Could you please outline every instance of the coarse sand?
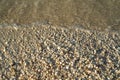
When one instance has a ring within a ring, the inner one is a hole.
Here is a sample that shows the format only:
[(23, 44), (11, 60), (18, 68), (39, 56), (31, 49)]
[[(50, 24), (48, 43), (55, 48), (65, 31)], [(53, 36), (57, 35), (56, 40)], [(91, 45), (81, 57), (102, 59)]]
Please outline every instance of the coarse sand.
[(1, 27), (0, 30), (0, 80), (120, 80), (120, 35), (116, 32), (103, 31), (103, 32), (93, 30), (88, 30), (77, 28), (70, 28), (56, 27), (48, 25), (42, 25), (38, 27), (31, 26), (33, 27)]

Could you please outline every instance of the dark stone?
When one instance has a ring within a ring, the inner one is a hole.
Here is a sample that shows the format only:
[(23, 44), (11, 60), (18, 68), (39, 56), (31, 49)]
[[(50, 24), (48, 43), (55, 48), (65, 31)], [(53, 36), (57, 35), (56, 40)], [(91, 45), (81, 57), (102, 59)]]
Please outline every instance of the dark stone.
[(103, 51), (103, 49), (100, 49), (96, 50), (96, 53), (99, 54)]
[(103, 65), (99, 64), (97, 64), (98, 68), (99, 68), (103, 71), (106, 71), (106, 69)]

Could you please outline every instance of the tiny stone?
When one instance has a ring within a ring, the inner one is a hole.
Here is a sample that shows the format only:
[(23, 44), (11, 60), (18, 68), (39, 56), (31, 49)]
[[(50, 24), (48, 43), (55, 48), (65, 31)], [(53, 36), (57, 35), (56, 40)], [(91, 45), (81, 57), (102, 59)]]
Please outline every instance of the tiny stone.
[(120, 47), (116, 48), (120, 51)]
[(66, 69), (69, 69), (69, 66), (66, 66)]

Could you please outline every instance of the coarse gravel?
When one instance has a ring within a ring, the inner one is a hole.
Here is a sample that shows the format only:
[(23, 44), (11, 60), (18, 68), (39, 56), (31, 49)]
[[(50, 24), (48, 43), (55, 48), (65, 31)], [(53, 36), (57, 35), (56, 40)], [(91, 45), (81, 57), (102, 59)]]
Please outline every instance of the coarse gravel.
[(47, 25), (42, 25), (38, 27), (7, 27), (1, 27), (0, 30), (0, 80), (120, 80), (120, 36), (117, 32), (103, 31), (96, 31), (88, 30), (77, 28), (68, 28), (58, 27)]

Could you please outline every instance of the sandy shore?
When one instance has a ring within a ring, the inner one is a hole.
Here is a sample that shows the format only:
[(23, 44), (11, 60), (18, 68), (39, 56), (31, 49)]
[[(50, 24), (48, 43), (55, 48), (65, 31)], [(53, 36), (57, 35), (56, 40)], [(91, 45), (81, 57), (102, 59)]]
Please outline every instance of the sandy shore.
[(0, 30), (0, 79), (3, 80), (119, 80), (120, 78), (120, 36), (118, 33), (114, 32), (103, 32), (93, 31), (77, 28), (63, 28), (46, 25), (41, 25), (43, 26), (35, 27), (27, 27), (29, 28), (21, 27), (1, 27)]
[(0, 80), (120, 80), (120, 0), (0, 0)]

